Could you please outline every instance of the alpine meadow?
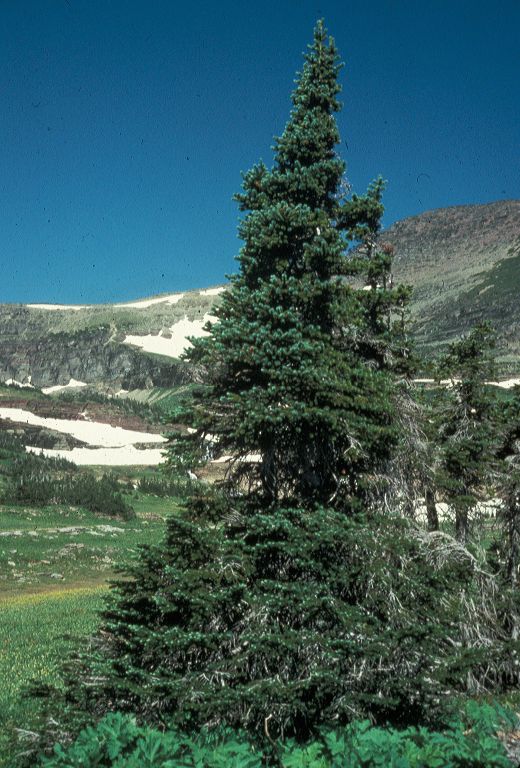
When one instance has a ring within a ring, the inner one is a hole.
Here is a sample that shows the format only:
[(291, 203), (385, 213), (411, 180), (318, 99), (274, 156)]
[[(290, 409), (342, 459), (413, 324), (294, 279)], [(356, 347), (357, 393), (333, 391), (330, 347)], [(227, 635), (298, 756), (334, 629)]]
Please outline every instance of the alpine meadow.
[[(399, 283), (395, 263), (399, 245), (386, 239), (382, 224), (385, 181), (377, 176), (364, 195), (353, 193), (341, 155), (338, 125), (341, 59), (323, 21), (318, 21), (295, 84), (289, 121), (274, 142), (272, 167), (260, 162), (244, 173), (238, 202), (240, 247), (237, 272), (215, 302), (209, 320), (175, 365), (181, 377), (154, 406), (133, 402), (124, 415), (134, 432), (134, 454), (166, 434), (166, 460), (156, 469), (83, 470), (59, 458), (27, 455), (18, 432), (0, 442), (1, 513), (21, 541), (29, 523), (7, 518), (30, 508), (43, 517), (52, 536), (64, 535), (55, 516), (83, 515), (74, 555), (75, 585), (55, 609), (13, 591), (1, 611), (17, 627), (21, 610), (60, 611), (63, 632), (52, 654), (25, 674), (13, 696), (24, 695), (24, 706), (10, 709), (0, 739), (11, 767), (236, 768), (509, 767), (519, 764), (520, 594), (520, 387), (497, 388), (497, 332), (485, 321), (431, 349), (416, 344), (411, 329), (413, 286)], [(89, 570), (84, 548), (101, 520), (99, 534), (120, 537), (96, 556), (109, 558), (110, 588)], [(77, 402), (116, 425), (116, 399), (81, 392), (53, 400), (71, 409)], [(8, 671), (0, 644), (0, 680)], [(45, 554), (33, 535), (34, 560)], [(39, 408), (54, 417), (49, 397)]]

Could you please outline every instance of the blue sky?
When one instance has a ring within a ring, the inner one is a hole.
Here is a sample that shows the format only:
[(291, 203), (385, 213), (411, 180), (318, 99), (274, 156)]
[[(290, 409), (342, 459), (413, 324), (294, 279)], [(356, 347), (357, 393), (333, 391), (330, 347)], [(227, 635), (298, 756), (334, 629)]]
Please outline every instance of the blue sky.
[(360, 193), (378, 173), (388, 179), (385, 224), (432, 208), (520, 197), (520, 0), (485, 3), (474, 0), (342, 0), (265, 0), (257, 3), (234, 0), (183, 3), (166, 0), (0, 0), (0, 252), (4, 265), (0, 290), (0, 302), (44, 301), (69, 303), (119, 301), (162, 292), (202, 287), (222, 282), (225, 274), (236, 270), (238, 212), (231, 196), (240, 186), (240, 174), (261, 158), (270, 164), (272, 136), (282, 131), (290, 111), (290, 92), (316, 19), (323, 16), (346, 64), (342, 74), (344, 108), (339, 119), (348, 179)]

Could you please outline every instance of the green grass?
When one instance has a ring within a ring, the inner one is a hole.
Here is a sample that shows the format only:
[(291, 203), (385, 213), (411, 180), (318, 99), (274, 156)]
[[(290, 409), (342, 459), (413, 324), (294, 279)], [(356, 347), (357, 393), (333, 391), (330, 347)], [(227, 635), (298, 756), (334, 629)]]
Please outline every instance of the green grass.
[(128, 399), (142, 403), (152, 407), (157, 412), (167, 417), (172, 410), (174, 408), (181, 404), (183, 397), (189, 394), (194, 385), (190, 384), (186, 384), (167, 388), (157, 387), (147, 390), (134, 390), (129, 394)]
[[(124, 495), (136, 513), (136, 517), (126, 521), (93, 513), (79, 507), (51, 505), (42, 508), (8, 504), (0, 505), (0, 768), (8, 768), (13, 764), (14, 728), (19, 727), (30, 730), (35, 715), (33, 703), (21, 695), (24, 688), (34, 679), (59, 685), (60, 663), (73, 643), (72, 638), (86, 635), (96, 627), (96, 616), (107, 588), (107, 581), (114, 576), (116, 565), (134, 556), (140, 545), (158, 542), (163, 535), (165, 518), (179, 509), (182, 500), (163, 498), (135, 491)], [(156, 474), (152, 468), (125, 468), (116, 471), (120, 479), (128, 488), (141, 477)]]
[(24, 689), (34, 679), (51, 684), (59, 684), (60, 662), (71, 647), (73, 636), (85, 635), (94, 630), (97, 622), (96, 612), (101, 608), (106, 586), (93, 587), (77, 587), (28, 595), (21, 595), (0, 599), (0, 768), (8, 768), (12, 763), (14, 748), (12, 742), (13, 730), (16, 726), (30, 730), (35, 708), (31, 701), (22, 696)]
[(175, 500), (137, 494), (129, 499), (137, 514), (135, 518), (125, 521), (88, 512), (80, 508), (53, 506), (41, 509), (29, 507), (0, 506), (0, 595), (17, 594), (61, 582), (63, 585), (100, 582), (110, 577), (116, 564), (136, 553), (140, 544), (154, 543), (160, 539), (164, 528), (164, 518), (178, 509), (179, 503)]
[(8, 386), (4, 384), (0, 384), (0, 404), (2, 399), (19, 400), (50, 400), (50, 397), (37, 389), (27, 388), (22, 388), (14, 386)]

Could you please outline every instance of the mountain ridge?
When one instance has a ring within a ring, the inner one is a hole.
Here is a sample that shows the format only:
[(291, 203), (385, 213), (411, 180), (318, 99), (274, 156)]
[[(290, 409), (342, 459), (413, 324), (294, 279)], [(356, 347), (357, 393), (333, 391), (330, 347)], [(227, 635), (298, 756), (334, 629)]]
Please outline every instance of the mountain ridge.
[[(42, 387), (66, 386), (72, 380), (113, 392), (185, 384), (204, 375), (178, 358), (188, 335), (202, 335), (224, 285), (190, 291), (166, 293), (124, 302), (88, 305), (22, 304), (0, 304), (0, 381), (10, 380)], [(399, 221), (381, 233), (380, 240), (395, 246), (394, 281), (413, 285), (413, 295), (410, 310), (411, 330), (419, 349), (428, 356), (435, 355), (448, 343), (482, 320), (489, 320), (497, 330), (497, 361), (504, 372), (520, 372), (520, 244), (520, 199), (474, 205), (460, 205), (427, 211)]]

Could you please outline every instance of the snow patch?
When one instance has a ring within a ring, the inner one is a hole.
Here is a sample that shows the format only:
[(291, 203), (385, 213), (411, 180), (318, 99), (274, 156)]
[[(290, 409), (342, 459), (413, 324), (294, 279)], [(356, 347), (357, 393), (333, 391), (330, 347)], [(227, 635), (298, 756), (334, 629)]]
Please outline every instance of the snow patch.
[[(500, 381), (489, 381), (485, 382), (487, 385), (494, 386), (505, 389), (511, 389), (516, 386), (520, 386), (520, 378), (511, 378), (511, 379)], [(462, 381), (459, 379), (455, 378), (453, 379), (446, 379), (439, 382), (442, 385), (450, 387)], [(418, 378), (414, 379), (414, 383), (434, 384), (436, 379), (427, 378)]]
[(186, 316), (181, 320), (170, 327), (171, 338), (166, 338), (160, 333), (156, 335), (127, 335), (124, 340), (124, 343), (139, 347), (144, 351), (170, 357), (178, 358), (182, 353), (192, 345), (187, 339), (188, 336), (200, 337), (209, 335), (203, 328), (208, 321), (213, 322), (217, 319), (210, 314), (206, 314), (202, 319), (190, 320)]
[(134, 302), (118, 303), (113, 306), (117, 307), (130, 307), (139, 309), (143, 309), (156, 304), (162, 303), (175, 304), (183, 298), (184, 293), (176, 293), (178, 294), (173, 294), (156, 298), (140, 300)]
[[(261, 463), (262, 459), (262, 455), (258, 453), (250, 453), (241, 458), (240, 462), (255, 463)], [(211, 464), (216, 464), (227, 463), (232, 461), (234, 457), (231, 455), (224, 455), (216, 459), (212, 460)]]
[(515, 387), (520, 385), (520, 378), (514, 378), (495, 382), (487, 382), (490, 384), (497, 387), (505, 389), (511, 389)]
[(60, 391), (70, 388), (81, 388), (89, 385), (83, 382), (71, 378), (68, 384), (64, 385), (56, 385), (49, 387), (42, 388), (42, 392), (45, 394), (49, 394)]
[[(39, 426), (70, 435), (81, 441), (93, 446), (107, 448), (117, 448), (130, 447), (137, 443), (164, 443), (168, 439), (158, 434), (130, 430), (98, 422), (40, 417), (26, 410), (18, 408), (0, 408), (0, 418), (29, 425)], [(71, 451), (63, 451), (65, 457), (73, 455)]]
[[(502, 507), (504, 503), (498, 498), (492, 498), (485, 501), (478, 501), (473, 508), (469, 510), (470, 516), (495, 517)], [(455, 516), (455, 510), (444, 502), (438, 502), (435, 504), (437, 512), (440, 521), (446, 521), (453, 520)], [(427, 520), (427, 510), (424, 498), (419, 498), (414, 501), (415, 514), (418, 520), (423, 522)]]
[(53, 311), (70, 310), (78, 311), (79, 310), (88, 308), (88, 305), (72, 305), (50, 304), (27, 304), (26, 306), (30, 308), (49, 310)]
[(205, 296), (211, 296), (218, 295), (226, 291), (226, 287), (222, 286), (214, 288), (212, 288), (199, 291), (199, 294)]
[[(439, 381), (439, 384), (451, 388), (457, 384), (461, 383), (461, 379), (455, 378), (451, 378), (449, 379), (444, 379)], [(417, 378), (413, 380), (416, 383), (435, 384), (437, 380), (429, 378)]]
[(161, 449), (138, 449), (132, 445), (104, 448), (74, 448), (70, 450), (43, 449), (26, 445), (27, 452), (41, 454), (50, 457), (67, 459), (79, 466), (99, 465), (106, 466), (152, 466), (160, 464), (166, 461), (166, 457)]
[(10, 378), (5, 381), (4, 384), (8, 386), (14, 386), (20, 388), (34, 388), (34, 385), (30, 382), (30, 378), (29, 376), (29, 381), (25, 383), (22, 383)]

